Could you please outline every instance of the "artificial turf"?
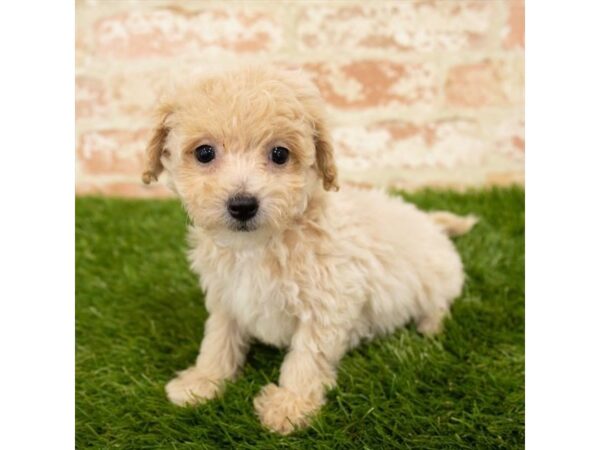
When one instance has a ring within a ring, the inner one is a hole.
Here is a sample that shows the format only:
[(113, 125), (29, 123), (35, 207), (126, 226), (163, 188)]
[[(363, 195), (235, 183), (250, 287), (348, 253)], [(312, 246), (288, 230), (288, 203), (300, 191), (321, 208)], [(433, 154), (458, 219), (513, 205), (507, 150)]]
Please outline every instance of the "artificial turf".
[(468, 280), (442, 335), (431, 340), (418, 335), (413, 326), (361, 346), (344, 357), (339, 372), (338, 387), (329, 393), (328, 402), (309, 428), (283, 438), (262, 429), (252, 408), (252, 399), (266, 382), (276, 381), (284, 352), (265, 346), (254, 344), (239, 380), (229, 384), (223, 397), (194, 408), (179, 408), (168, 403), (163, 386), (178, 371), (194, 363), (206, 317), (200, 289), (186, 262), (186, 215), (175, 200), (128, 200), (97, 198), (77, 198), (76, 204), (76, 448), (168, 449), (279, 448), (331, 449), (436, 448), (512, 448), (524, 446), (524, 193), (521, 187), (459, 193), (440, 191), (424, 191), (403, 196), (423, 208), (477, 214), (482, 220), (471, 233), (455, 240), (464, 262)]

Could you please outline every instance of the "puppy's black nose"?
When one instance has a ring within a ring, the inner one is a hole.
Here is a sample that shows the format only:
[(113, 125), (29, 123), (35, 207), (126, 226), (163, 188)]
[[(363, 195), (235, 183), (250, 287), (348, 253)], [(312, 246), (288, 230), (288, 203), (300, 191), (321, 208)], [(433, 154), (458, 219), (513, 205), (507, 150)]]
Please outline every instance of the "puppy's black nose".
[(259, 206), (258, 201), (256, 197), (243, 195), (244, 196), (236, 196), (230, 199), (227, 206), (230, 215), (234, 218), (240, 221), (245, 221), (249, 220), (256, 215)]

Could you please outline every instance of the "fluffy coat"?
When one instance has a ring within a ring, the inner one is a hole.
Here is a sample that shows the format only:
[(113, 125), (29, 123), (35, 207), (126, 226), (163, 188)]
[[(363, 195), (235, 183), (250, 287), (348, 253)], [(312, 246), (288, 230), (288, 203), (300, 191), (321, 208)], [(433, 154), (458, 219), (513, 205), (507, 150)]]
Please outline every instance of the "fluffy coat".
[[(262, 68), (253, 68), (215, 75), (207, 75), (177, 86), (160, 101), (155, 129), (148, 148), (144, 182), (151, 182), (165, 169), (170, 187), (179, 195), (191, 219), (189, 259), (193, 270), (199, 275), (209, 314), (197, 362), (166, 385), (167, 397), (177, 405), (191, 405), (215, 397), (240, 370), (252, 339), (287, 349), (278, 384), (266, 385), (253, 402), (261, 422), (270, 430), (285, 434), (308, 424), (312, 415), (324, 404), (326, 390), (335, 384), (337, 364), (346, 352), (364, 339), (391, 332), (413, 320), (422, 334), (438, 333), (454, 299), (460, 295), (464, 278), (461, 260), (448, 236), (466, 233), (477, 219), (444, 212), (425, 213), (399, 198), (390, 198), (382, 192), (343, 188), (339, 192), (333, 150), (318, 91), (301, 73)], [(259, 201), (259, 212), (242, 230), (227, 212), (227, 200), (241, 193), (254, 195)], [(282, 166), (269, 161), (269, 152), (275, 145), (288, 147), (291, 158)], [(216, 155), (212, 162), (203, 165), (194, 158), (194, 150), (201, 145), (211, 145)]]

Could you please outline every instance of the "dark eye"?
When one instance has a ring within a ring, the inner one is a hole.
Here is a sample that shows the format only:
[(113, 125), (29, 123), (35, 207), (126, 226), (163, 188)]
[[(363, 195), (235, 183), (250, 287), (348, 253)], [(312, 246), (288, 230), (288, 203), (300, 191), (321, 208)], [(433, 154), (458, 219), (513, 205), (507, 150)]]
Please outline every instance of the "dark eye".
[(204, 164), (207, 164), (215, 158), (215, 151), (213, 147), (209, 145), (201, 145), (194, 150), (195, 156), (198, 161)]
[(288, 149), (284, 147), (278, 146), (279, 147), (275, 147), (271, 150), (270, 157), (271, 159), (275, 164), (282, 165), (286, 163), (289, 157), (289, 151)]

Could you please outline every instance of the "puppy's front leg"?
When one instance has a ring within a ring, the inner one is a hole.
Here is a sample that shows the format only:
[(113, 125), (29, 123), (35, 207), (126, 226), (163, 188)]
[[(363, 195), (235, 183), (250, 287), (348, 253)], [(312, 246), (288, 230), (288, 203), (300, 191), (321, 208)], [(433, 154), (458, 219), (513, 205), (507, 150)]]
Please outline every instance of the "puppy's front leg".
[(221, 310), (215, 310), (207, 319), (205, 327), (205, 333), (197, 360), (195, 365), (179, 373), (177, 377), (170, 381), (166, 386), (167, 396), (172, 403), (182, 406), (196, 404), (214, 398), (223, 387), (225, 381), (234, 377), (244, 361), (248, 348), (248, 339), (241, 331), (233, 319)]
[(336, 367), (347, 348), (347, 333), (342, 330), (309, 322), (301, 324), (293, 337), (291, 347), (283, 362), (278, 386), (271, 383), (264, 387), (254, 401), (256, 411), (263, 425), (273, 431), (283, 434), (288, 434), (296, 428), (308, 425), (311, 415), (318, 411), (325, 402), (326, 389), (335, 386)]

